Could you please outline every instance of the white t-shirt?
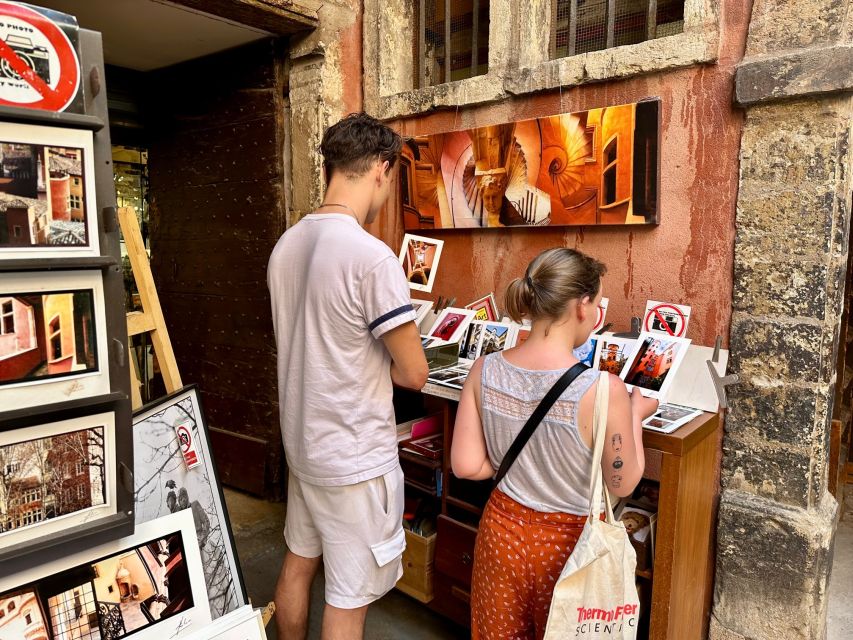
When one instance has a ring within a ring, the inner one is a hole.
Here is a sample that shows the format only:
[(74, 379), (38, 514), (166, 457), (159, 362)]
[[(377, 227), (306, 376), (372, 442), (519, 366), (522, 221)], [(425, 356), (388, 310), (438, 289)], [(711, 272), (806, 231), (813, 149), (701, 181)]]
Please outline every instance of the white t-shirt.
[(407, 281), (397, 258), (385, 244), (362, 229), (354, 218), (344, 214), (310, 214), (284, 233), (273, 250), (267, 271), (276, 339), (281, 428), (288, 466), (299, 479), (316, 485), (345, 485), (358, 483), (384, 474), (399, 465), (390, 373), (391, 357), (380, 338), (385, 332), (415, 319)]

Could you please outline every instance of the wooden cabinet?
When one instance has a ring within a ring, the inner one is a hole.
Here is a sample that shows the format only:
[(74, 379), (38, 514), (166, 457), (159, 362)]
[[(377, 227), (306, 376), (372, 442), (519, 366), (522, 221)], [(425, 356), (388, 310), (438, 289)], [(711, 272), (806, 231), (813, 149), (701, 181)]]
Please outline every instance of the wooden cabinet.
[[(651, 570), (638, 572), (638, 579), (651, 582), (651, 597), (648, 636), (651, 640), (698, 640), (707, 636), (713, 581), (713, 545), (719, 489), (719, 460), (722, 434), (718, 414), (705, 413), (672, 434), (644, 432), (647, 462), (645, 477), (660, 482), (660, 488), (654, 562)], [(491, 488), (491, 481), (481, 483), (460, 480), (451, 475), (449, 454), (458, 392), (430, 384), (423, 390), (426, 395), (439, 394), (443, 399), (425, 397), (426, 405), (444, 412), (445, 453), (441, 465), (441, 515), (438, 520), (433, 580), (434, 598), (426, 605), (461, 624), (468, 625), (470, 614), (470, 584), (477, 524)]]

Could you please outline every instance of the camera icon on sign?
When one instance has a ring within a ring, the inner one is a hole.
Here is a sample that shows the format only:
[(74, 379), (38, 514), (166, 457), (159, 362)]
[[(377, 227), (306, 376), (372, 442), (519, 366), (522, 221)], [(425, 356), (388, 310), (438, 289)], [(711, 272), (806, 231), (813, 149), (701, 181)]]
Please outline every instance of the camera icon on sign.
[(678, 318), (675, 314), (664, 312), (656, 312), (652, 318), (652, 329), (662, 331), (672, 332), (673, 334), (677, 332), (679, 322)]
[[(8, 35), (5, 42), (25, 64), (33, 70), (46, 84), (50, 84), (50, 69), (49, 56), (47, 48), (33, 45), (32, 41), (24, 36)], [(5, 58), (0, 61), (0, 76), (20, 81), (21, 77)]]

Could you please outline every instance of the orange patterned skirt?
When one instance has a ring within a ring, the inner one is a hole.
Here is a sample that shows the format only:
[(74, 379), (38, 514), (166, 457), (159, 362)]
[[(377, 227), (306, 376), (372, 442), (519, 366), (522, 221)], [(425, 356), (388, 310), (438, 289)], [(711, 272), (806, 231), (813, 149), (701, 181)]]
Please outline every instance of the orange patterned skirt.
[(472, 623), (472, 640), (523, 640), (543, 637), (555, 583), (580, 535), (588, 516), (540, 512), (524, 506), (496, 489), (488, 501), (480, 523), (476, 542), (471, 595)]

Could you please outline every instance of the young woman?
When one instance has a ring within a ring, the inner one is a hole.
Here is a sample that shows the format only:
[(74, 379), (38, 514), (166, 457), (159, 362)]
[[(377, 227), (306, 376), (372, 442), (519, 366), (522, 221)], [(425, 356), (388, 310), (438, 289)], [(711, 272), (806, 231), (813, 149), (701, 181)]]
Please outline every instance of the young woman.
[[(471, 599), (473, 640), (543, 638), (554, 585), (581, 532), (589, 509), (588, 490), (590, 476), (593, 406), (600, 373), (591, 369), (578, 376), (547, 414), (489, 500), (480, 523), (476, 545)], [(518, 322), (525, 316), (533, 321), (530, 336), (521, 346), (477, 359), (463, 389), (456, 420), (451, 452), (452, 469), (457, 478), (484, 479), (492, 477), (510, 446), (542, 398), (564, 372), (578, 362), (572, 350), (586, 342), (595, 323), (601, 295), (601, 278), (607, 269), (602, 263), (577, 251), (561, 248), (544, 251), (529, 264), (525, 277), (510, 283), (504, 300), (508, 314)], [(641, 421), (657, 409), (657, 401), (644, 398), (636, 390), (630, 397), (623, 382), (611, 373), (608, 418), (602, 469), (608, 490), (619, 497), (630, 495), (642, 476), (645, 465)]]

